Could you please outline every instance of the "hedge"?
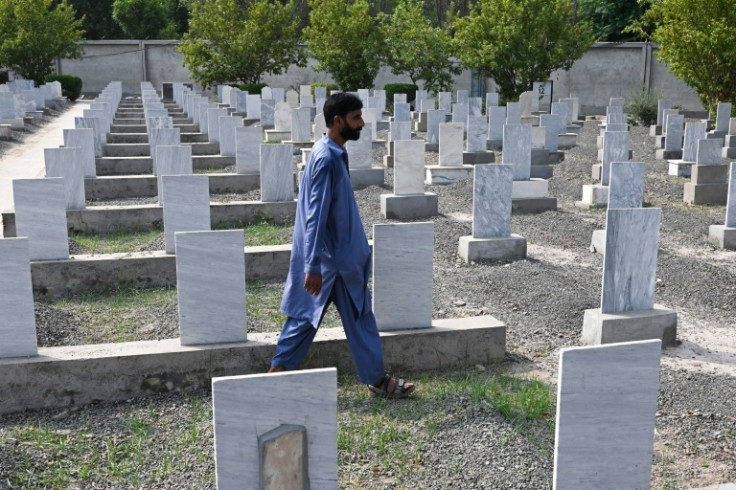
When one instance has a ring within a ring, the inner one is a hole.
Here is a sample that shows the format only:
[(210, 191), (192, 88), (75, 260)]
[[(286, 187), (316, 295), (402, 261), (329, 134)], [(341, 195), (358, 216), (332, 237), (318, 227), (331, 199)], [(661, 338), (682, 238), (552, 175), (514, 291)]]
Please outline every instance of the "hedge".
[(82, 87), (83, 83), (81, 78), (73, 75), (59, 75), (53, 74), (47, 76), (45, 79), (46, 83), (57, 81), (61, 82), (62, 90), (62, 95), (71, 101), (77, 100), (81, 94)]

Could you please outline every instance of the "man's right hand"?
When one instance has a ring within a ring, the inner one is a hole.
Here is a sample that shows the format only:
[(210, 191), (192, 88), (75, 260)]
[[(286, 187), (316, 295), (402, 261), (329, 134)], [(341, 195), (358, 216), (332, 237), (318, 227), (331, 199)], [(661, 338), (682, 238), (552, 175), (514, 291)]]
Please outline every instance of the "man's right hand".
[(320, 293), (322, 285), (322, 278), (321, 274), (306, 274), (305, 279), (304, 285), (304, 289), (311, 295), (316, 296)]

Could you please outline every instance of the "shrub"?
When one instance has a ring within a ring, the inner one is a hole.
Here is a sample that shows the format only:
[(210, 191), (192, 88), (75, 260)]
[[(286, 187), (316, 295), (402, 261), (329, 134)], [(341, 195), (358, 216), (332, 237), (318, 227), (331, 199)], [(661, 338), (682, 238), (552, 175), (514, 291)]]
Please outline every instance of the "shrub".
[(391, 104), (393, 104), (394, 94), (407, 94), (407, 102), (410, 103), (414, 101), (416, 97), (416, 91), (418, 90), (418, 86), (413, 84), (405, 83), (393, 83), (391, 84), (386, 84), (384, 87), (386, 94), (387, 101)]
[(73, 75), (54, 75), (56, 74), (46, 76), (45, 81), (47, 83), (55, 81), (60, 81), (62, 88), (62, 95), (71, 101), (74, 101), (78, 99), (81, 93), (83, 83), (81, 78)]
[(634, 93), (628, 97), (626, 101), (625, 110), (636, 125), (648, 126), (656, 123), (657, 119), (658, 103), (658, 94), (650, 90), (642, 90), (642, 91)]
[(0, 70), (0, 84), (4, 84), (8, 82), (9, 80), (9, 75), (8, 71), (4, 71)]
[(316, 94), (315, 93), (315, 88), (318, 87), (326, 87), (328, 96), (329, 96), (330, 92), (331, 91), (335, 91), (339, 90), (339, 88), (336, 84), (327, 82), (315, 82), (310, 85), (312, 95)]
[(260, 95), (262, 89), (269, 84), (263, 83), (251, 83), (249, 84), (243, 84), (238, 87), (241, 90), (246, 91), (250, 94), (256, 94)]

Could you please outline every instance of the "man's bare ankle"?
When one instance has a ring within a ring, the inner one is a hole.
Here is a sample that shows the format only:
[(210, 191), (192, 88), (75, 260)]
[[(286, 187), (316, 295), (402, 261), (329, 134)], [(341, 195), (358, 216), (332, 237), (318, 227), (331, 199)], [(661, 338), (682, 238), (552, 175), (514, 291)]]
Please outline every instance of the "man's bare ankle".
[(271, 367), (268, 372), (269, 373), (283, 372), (288, 370), (283, 366), (271, 366)]

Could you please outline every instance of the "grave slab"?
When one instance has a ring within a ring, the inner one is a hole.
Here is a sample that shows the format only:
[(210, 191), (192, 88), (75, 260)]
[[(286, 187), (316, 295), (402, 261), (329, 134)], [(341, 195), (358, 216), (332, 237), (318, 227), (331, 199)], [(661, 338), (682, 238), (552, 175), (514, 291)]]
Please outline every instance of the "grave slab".
[[(29, 249), (29, 238), (0, 238), (0, 278), (0, 309), (3, 313), (3, 320), (0, 324), (0, 336), (3, 340), (0, 344), (0, 359), (20, 357), (37, 355), (37, 345), (35, 319), (31, 281)], [(2, 398), (7, 398), (14, 390), (10, 388), (0, 390), (4, 394)], [(15, 382), (15, 378), (5, 378), (11, 382)]]
[(165, 239), (165, 247), (166, 253), (172, 254), (176, 253), (175, 240), (176, 232), (184, 232), (210, 230), (211, 219), (210, 214), (209, 191), (208, 177), (204, 175), (166, 175), (161, 178), (161, 196), (164, 203), (163, 208), (163, 220)]
[(81, 149), (77, 147), (71, 148), (44, 148), (45, 172), (46, 177), (58, 177), (63, 178), (66, 200), (66, 205), (67, 209), (85, 209), (84, 172), (84, 163), (82, 159), (83, 153)]
[(44, 179), (14, 179), (12, 183), (16, 224), (16, 231), (19, 236), (28, 238), (28, 251), (30, 260), (46, 260), (69, 259), (69, 245), (66, 218), (66, 196), (63, 178), (46, 178)]
[(294, 184), (293, 149), (292, 145), (284, 144), (274, 145), (262, 144), (260, 148), (261, 197), (261, 202), (272, 202), (293, 201), (294, 197)]

